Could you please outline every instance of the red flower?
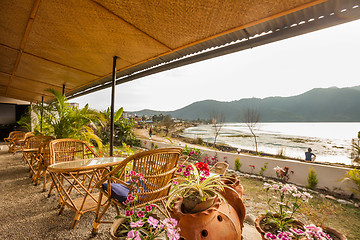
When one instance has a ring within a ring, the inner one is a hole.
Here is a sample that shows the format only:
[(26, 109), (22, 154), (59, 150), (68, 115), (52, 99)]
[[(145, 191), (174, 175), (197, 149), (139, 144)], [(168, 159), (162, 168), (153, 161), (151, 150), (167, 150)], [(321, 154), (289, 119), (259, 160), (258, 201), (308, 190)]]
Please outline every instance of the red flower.
[(208, 164), (207, 164), (203, 162), (197, 162), (199, 163), (195, 163), (196, 168), (200, 171), (207, 172), (209, 171), (209, 167)]

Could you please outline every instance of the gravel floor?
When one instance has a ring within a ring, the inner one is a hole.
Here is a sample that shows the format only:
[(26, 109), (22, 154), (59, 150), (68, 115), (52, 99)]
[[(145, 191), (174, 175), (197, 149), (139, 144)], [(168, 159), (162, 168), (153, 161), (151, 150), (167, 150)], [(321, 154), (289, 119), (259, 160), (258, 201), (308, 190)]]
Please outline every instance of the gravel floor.
[[(97, 237), (91, 238), (91, 233), (93, 221), (95, 216), (94, 212), (89, 212), (81, 216), (80, 220), (76, 228), (71, 230), (69, 229), (74, 216), (74, 212), (68, 208), (65, 209), (62, 215), (58, 215), (58, 199), (56, 191), (48, 198), (48, 192), (42, 192), (42, 183), (35, 187), (31, 182), (29, 176), (28, 167), (22, 159), (22, 153), (12, 154), (7, 152), (7, 147), (0, 144), (0, 222), (0, 239), (91, 239), (110, 239), (109, 230), (110, 224), (101, 224), (99, 230)], [(113, 219), (116, 214), (115, 209), (111, 207), (104, 218), (107, 219)]]

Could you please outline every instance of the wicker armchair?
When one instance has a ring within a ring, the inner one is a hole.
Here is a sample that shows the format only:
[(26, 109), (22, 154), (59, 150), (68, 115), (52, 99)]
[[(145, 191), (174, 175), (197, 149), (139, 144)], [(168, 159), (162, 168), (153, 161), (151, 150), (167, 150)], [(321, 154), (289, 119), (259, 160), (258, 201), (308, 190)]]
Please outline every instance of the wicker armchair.
[[(126, 206), (122, 204), (126, 199), (128, 194), (137, 195), (137, 200), (131, 203), (131, 207), (138, 208), (142, 207), (149, 203), (161, 202), (165, 208), (165, 201), (168, 197), (168, 195), (171, 185), (171, 180), (174, 176), (182, 149), (180, 148), (163, 148), (159, 149), (153, 150), (138, 153), (127, 158), (119, 165), (97, 182), (96, 187), (100, 189), (100, 194), (93, 227), (92, 234), (94, 235), (97, 233), (100, 223), (109, 223), (111, 222), (100, 221), (110, 205), (115, 205), (118, 215), (119, 211), (118, 207), (125, 208)], [(143, 174), (146, 181), (139, 181), (137, 188), (131, 188), (127, 182), (128, 180), (126, 177), (127, 171), (131, 170)], [(103, 201), (103, 197), (107, 197), (107, 201)], [(160, 211), (165, 215), (167, 214), (159, 208)]]
[[(75, 139), (59, 139), (49, 142), (49, 155), (46, 155), (47, 151), (45, 148), (43, 156), (46, 166), (45, 167), (57, 163), (82, 159), (93, 158), (98, 156), (90, 146), (85, 142), (81, 140)], [(49, 191), (48, 196), (50, 196), (54, 187), (53, 182)], [(62, 211), (64, 206), (63, 206), (59, 214), (60, 215)], [(49, 156), (49, 160), (45, 159)], [(59, 198), (60, 203), (61, 205), (61, 201)], [(49, 162), (47, 165), (47, 161)]]
[(34, 176), (38, 169), (40, 160), (39, 157), (40, 147), (54, 139), (54, 137), (50, 136), (33, 136), (26, 138), (23, 145), (23, 158), (28, 165), (29, 165), (30, 173), (33, 177)]
[(75, 139), (57, 139), (59, 140), (55, 140), (51, 141), (50, 146), (50, 165), (55, 163), (75, 160), (82, 159), (97, 157), (97, 155), (91, 147), (85, 142), (81, 140)]
[[(50, 160), (49, 145), (50, 141), (54, 140), (55, 138), (51, 136), (35, 136), (25, 140), (25, 147), (23, 151), (24, 158), (32, 168), (33, 174), (32, 182), (36, 185), (39, 184), (40, 177), (43, 176), (43, 191), (47, 190), (46, 189), (46, 185), (49, 180), (47, 177), (47, 172), (46, 170)], [(24, 157), (28, 154), (28, 151), (31, 155), (30, 159), (29, 159)], [(34, 149), (38, 149), (37, 152), (34, 152)]]
[(11, 152), (16, 153), (17, 149), (18, 149), (16, 145), (16, 141), (20, 140), (25, 138), (25, 132), (21, 131), (12, 131), (14, 132), (10, 132), (9, 136), (6, 138), (4, 138), (4, 140), (9, 149), (8, 152)]
[(229, 166), (230, 165), (224, 162), (218, 162), (216, 163), (210, 168), (210, 172), (218, 174), (223, 175), (225, 174)]

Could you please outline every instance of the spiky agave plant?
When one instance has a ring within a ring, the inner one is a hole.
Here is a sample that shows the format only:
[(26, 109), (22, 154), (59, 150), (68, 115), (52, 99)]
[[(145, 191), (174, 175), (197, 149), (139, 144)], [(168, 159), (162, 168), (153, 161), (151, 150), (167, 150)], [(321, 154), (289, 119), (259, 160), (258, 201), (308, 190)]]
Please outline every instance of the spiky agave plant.
[(230, 178), (218, 175), (204, 176), (204, 174), (199, 172), (199, 171), (194, 164), (189, 164), (186, 171), (179, 177), (175, 178), (176, 183), (171, 189), (167, 203), (167, 206), (170, 206), (173, 199), (177, 197), (181, 197), (185, 199), (195, 195), (202, 201), (206, 201), (207, 199), (216, 195), (222, 200), (228, 204), (226, 200), (221, 193), (226, 188), (233, 190), (232, 188), (224, 184), (223, 180)]

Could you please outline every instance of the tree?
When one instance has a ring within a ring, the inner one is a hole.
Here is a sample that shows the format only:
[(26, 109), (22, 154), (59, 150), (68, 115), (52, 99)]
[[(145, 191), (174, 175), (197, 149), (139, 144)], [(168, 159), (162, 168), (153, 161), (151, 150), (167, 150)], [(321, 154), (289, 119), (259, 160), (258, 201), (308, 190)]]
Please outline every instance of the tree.
[[(125, 119), (121, 117), (123, 112), (123, 108), (121, 107), (115, 112), (114, 117), (114, 146), (122, 146), (124, 143), (131, 146), (140, 146), (140, 141), (137, 139), (133, 130), (134, 129), (135, 121), (132, 119)], [(97, 123), (96, 130), (104, 145), (109, 144), (110, 140), (110, 132), (111, 116), (110, 107), (105, 110), (100, 112), (103, 117), (106, 121)]]
[(170, 128), (174, 125), (174, 121), (172, 119), (171, 115), (166, 115), (162, 121), (163, 125), (165, 126), (166, 134), (167, 135), (169, 131)]
[(256, 126), (260, 120), (260, 113), (254, 109), (250, 108), (247, 108), (243, 113), (243, 121), (249, 129), (251, 133), (254, 138), (255, 145), (256, 149), (256, 154), (258, 151), (257, 137), (255, 133)]
[(215, 111), (210, 114), (210, 119), (213, 126), (214, 134), (214, 147), (216, 147), (216, 141), (218, 136), (220, 132), (222, 127), (223, 127), (225, 121), (225, 117), (223, 113), (220, 113)]
[(43, 115), (43, 125), (42, 132), (48, 135), (53, 136), (58, 139), (65, 138), (69, 138), (80, 139), (88, 142), (95, 141), (101, 149), (102, 143), (99, 137), (94, 132), (92, 128), (96, 122), (102, 121), (101, 115), (95, 110), (89, 108), (88, 104), (83, 108), (81, 109), (68, 103), (67, 98), (59, 92), (52, 89), (47, 89), (47, 91), (53, 94), (56, 100), (48, 104), (37, 103), (32, 106), (32, 110), (37, 116), (37, 123), (35, 127), (36, 132), (40, 132), (40, 121), (39, 123), (41, 112)]

